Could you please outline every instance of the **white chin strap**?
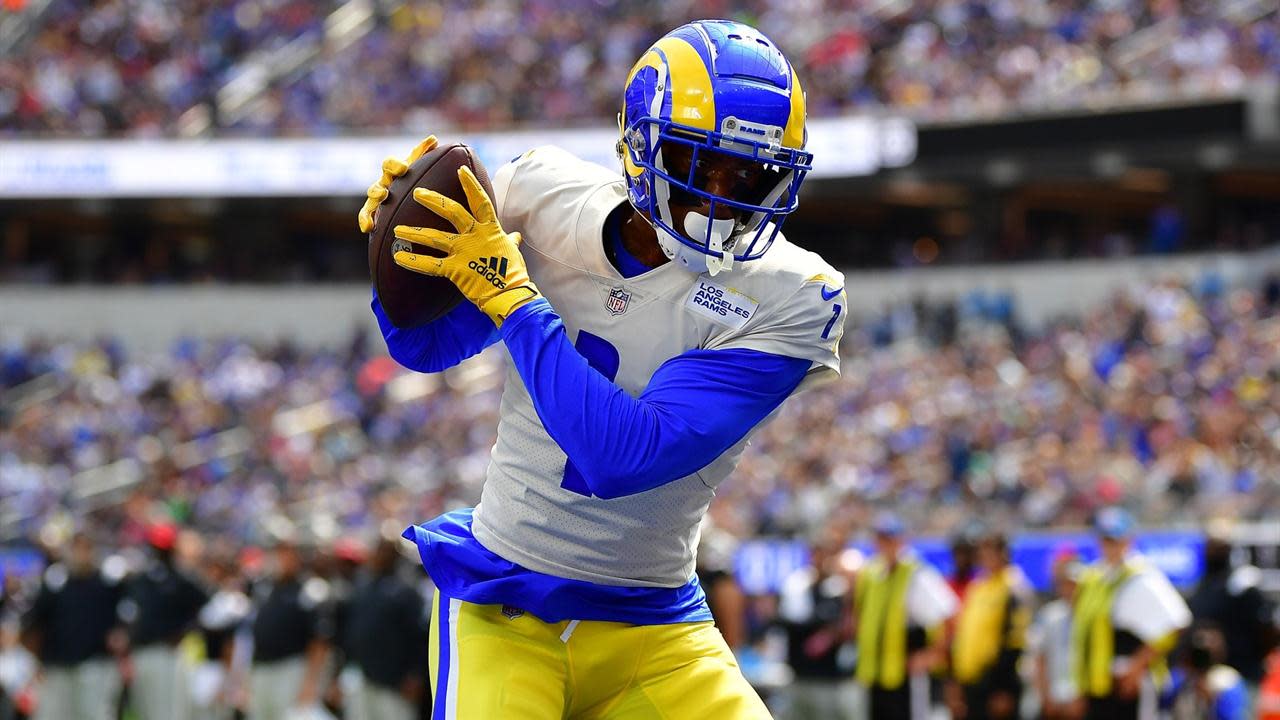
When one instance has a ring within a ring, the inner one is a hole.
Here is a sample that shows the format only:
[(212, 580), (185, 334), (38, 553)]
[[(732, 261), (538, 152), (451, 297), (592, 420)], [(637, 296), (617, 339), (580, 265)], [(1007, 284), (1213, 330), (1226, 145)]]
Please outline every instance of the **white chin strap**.
[(733, 219), (721, 219), (713, 220), (702, 214), (690, 212), (684, 218), (684, 228), (688, 237), (696, 240), (707, 239), (709, 248), (706, 252), (690, 247), (655, 225), (660, 246), (667, 257), (678, 263), (687, 270), (696, 274), (706, 273), (712, 277), (723, 271), (731, 270), (734, 263), (734, 257), (731, 250), (724, 249), (725, 242), (730, 238), (735, 224)]

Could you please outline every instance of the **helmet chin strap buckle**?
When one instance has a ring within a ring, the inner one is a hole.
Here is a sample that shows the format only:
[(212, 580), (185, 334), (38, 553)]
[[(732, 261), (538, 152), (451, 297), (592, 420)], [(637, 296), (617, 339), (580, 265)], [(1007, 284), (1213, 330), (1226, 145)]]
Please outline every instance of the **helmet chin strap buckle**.
[(733, 270), (734, 257), (732, 252), (724, 249), (719, 256), (712, 255), (708, 254), (706, 258), (707, 274), (714, 277), (720, 272)]
[(706, 239), (706, 250), (700, 250), (705, 256), (705, 265), (709, 275), (714, 276), (720, 272), (732, 270), (734, 262), (734, 256), (731, 250), (724, 249), (725, 242), (731, 237), (735, 224), (734, 219), (712, 219), (703, 214), (690, 212), (684, 218), (684, 228), (688, 237), (695, 240)]

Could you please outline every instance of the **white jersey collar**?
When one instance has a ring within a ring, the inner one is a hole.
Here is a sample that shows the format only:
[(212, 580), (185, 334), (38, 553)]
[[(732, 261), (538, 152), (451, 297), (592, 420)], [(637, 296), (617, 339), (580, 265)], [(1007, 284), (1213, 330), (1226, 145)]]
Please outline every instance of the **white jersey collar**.
[(659, 295), (691, 286), (698, 276), (683, 270), (671, 262), (636, 277), (624, 278), (608, 259), (604, 249), (604, 228), (608, 217), (620, 204), (628, 202), (625, 185), (622, 180), (603, 185), (594, 191), (583, 207), (575, 226), (575, 246), (584, 269), (598, 279), (599, 284), (610, 287), (620, 285), (632, 286), (647, 294)]

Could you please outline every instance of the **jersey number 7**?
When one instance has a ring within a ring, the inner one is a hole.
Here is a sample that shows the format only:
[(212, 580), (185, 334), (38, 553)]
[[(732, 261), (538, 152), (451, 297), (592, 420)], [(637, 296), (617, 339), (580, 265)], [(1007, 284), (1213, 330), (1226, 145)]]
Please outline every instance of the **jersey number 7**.
[(821, 339), (829, 339), (832, 330), (839, 317), (843, 307), (839, 304), (833, 304), (833, 314), (827, 323), (821, 335)]

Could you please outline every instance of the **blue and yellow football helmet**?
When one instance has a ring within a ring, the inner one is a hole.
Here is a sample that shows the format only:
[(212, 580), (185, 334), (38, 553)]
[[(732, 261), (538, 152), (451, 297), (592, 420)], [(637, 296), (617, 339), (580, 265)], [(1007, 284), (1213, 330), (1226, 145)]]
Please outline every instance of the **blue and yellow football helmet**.
[[(805, 151), (805, 98), (792, 65), (769, 39), (752, 27), (732, 21), (704, 20), (681, 26), (657, 41), (638, 61), (628, 76), (619, 122), (622, 135), (617, 147), (624, 167), (630, 202), (653, 224), (665, 255), (694, 272), (715, 274), (741, 262), (760, 258), (772, 243), (785, 216), (797, 209), (799, 188), (812, 163), (812, 154)], [(713, 155), (728, 156), (739, 166), (750, 162), (750, 181), (734, 187), (730, 197), (707, 192), (698, 168)], [(688, 207), (712, 204), (707, 214), (688, 212), (681, 228), (674, 227), (673, 203)], [(717, 207), (730, 207), (734, 219), (717, 219)], [(672, 161), (678, 153), (682, 167)]]

